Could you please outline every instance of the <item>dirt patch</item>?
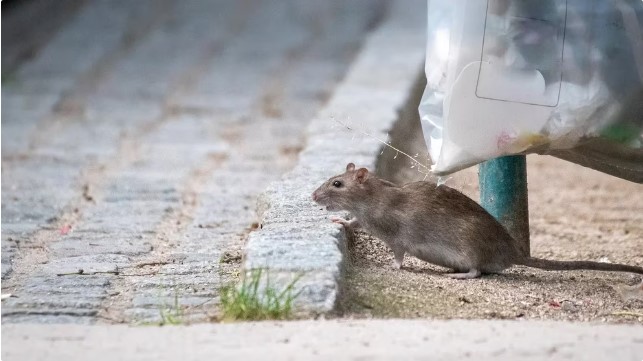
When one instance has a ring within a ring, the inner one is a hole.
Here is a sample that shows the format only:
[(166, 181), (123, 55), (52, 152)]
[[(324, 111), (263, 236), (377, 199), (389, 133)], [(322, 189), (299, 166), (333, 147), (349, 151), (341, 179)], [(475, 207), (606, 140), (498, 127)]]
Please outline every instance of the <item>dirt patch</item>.
[[(393, 255), (385, 244), (363, 232), (357, 231), (351, 245), (351, 263), (348, 270), (345, 294), (340, 307), (345, 317), (365, 317), (402, 318), (425, 317), (444, 319), (455, 318), (533, 319), (595, 321), (619, 323), (643, 323), (643, 300), (623, 301), (613, 286), (620, 284), (636, 284), (641, 277), (626, 273), (586, 271), (550, 272), (516, 266), (498, 275), (487, 275), (479, 279), (464, 281), (450, 279), (440, 274), (449, 270), (406, 256), (402, 270), (392, 269)], [(560, 260), (594, 260), (643, 266), (643, 188), (639, 185), (552, 157), (532, 155), (528, 157), (529, 206), (532, 256)], [(416, 112), (406, 114), (402, 111), (401, 126), (390, 133), (394, 145), (410, 154), (420, 154), (420, 160), (427, 154)], [(410, 161), (387, 148), (379, 159), (377, 173), (400, 184), (426, 177), (410, 166)], [(479, 199), (477, 166), (457, 173), (447, 179), (446, 184), (463, 192), (475, 200)]]
[(406, 259), (402, 271), (391, 268), (393, 258), (387, 247), (378, 240), (362, 233), (358, 235), (355, 247), (355, 259), (349, 272), (346, 300), (342, 306), (345, 317), (411, 318), (424, 317), (443, 319), (455, 318), (538, 319), (625, 322), (641, 322), (643, 311), (643, 302), (635, 300), (623, 302), (611, 286), (620, 283), (632, 283), (633, 279), (631, 275), (582, 271), (568, 272), (548, 272), (520, 267), (515, 267), (499, 275), (488, 275), (476, 280), (464, 281), (453, 280), (440, 275), (448, 270), (411, 258)]

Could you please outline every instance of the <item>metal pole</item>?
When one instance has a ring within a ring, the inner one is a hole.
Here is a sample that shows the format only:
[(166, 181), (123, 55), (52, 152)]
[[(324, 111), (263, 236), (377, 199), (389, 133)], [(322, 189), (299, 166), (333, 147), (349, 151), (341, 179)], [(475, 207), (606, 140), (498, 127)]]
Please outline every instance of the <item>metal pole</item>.
[(522, 253), (527, 257), (530, 253), (528, 207), (528, 199), (526, 165), (526, 156), (522, 155), (507, 156), (484, 162), (479, 166), (479, 178), (481, 205), (501, 223), (518, 242)]

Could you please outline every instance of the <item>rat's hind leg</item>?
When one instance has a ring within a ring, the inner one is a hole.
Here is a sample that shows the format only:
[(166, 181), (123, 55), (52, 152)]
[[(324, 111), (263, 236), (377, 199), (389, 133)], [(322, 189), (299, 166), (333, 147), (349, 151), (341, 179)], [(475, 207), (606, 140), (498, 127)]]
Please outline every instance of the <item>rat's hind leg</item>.
[(459, 273), (445, 274), (445, 276), (456, 279), (469, 279), (478, 278), (481, 274), (480, 270), (474, 269), (470, 269), (469, 272), (465, 273)]

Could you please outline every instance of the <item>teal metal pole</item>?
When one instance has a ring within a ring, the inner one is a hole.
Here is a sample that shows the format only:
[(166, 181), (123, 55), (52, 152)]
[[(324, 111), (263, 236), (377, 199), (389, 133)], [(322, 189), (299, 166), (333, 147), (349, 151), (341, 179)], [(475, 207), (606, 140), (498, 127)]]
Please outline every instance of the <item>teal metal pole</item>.
[(479, 178), (481, 205), (501, 223), (518, 242), (521, 252), (527, 257), (530, 253), (528, 207), (528, 199), (526, 165), (526, 156), (522, 155), (506, 156), (481, 163), (479, 169)]

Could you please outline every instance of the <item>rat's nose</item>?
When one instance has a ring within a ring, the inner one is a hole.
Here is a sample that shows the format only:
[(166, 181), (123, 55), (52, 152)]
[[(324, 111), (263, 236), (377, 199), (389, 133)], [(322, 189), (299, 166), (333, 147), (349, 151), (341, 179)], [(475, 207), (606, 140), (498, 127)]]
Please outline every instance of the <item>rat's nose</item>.
[(312, 196), (313, 201), (316, 201), (317, 199), (317, 195), (315, 191), (314, 193), (313, 191)]

